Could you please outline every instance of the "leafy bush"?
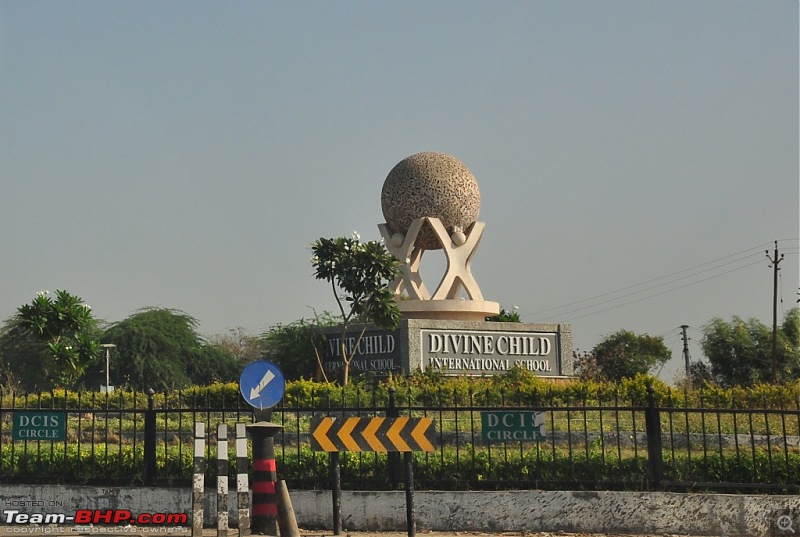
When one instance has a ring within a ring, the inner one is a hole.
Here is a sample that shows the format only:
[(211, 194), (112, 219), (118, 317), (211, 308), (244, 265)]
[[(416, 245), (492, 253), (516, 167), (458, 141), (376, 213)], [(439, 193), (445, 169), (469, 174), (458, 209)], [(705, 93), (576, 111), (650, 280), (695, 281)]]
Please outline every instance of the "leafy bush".
[[(351, 407), (357, 404), (365, 405), (374, 400), (375, 405), (386, 405), (392, 387), (398, 407), (418, 405), (423, 406), (451, 405), (455, 401), (466, 406), (470, 404), (522, 406), (610, 403), (616, 400), (642, 405), (647, 404), (649, 387), (653, 389), (656, 403), (663, 406), (689, 405), (710, 407), (800, 409), (800, 380), (780, 385), (759, 384), (748, 388), (738, 387), (730, 388), (708, 387), (687, 392), (677, 391), (652, 376), (640, 375), (613, 383), (589, 381), (554, 381), (516, 367), (504, 375), (480, 377), (446, 376), (439, 372), (419, 371), (407, 376), (391, 376), (379, 379), (366, 375), (356, 376), (348, 386), (302, 379), (288, 382), (281, 407), (311, 409)], [(112, 409), (148, 408), (148, 393), (117, 389), (109, 394), (94, 392), (79, 392), (57, 389), (49, 392), (27, 394), (0, 392), (1, 408)], [(201, 407), (220, 408), (248, 408), (247, 402), (241, 397), (237, 383), (229, 382), (154, 393), (153, 398), (156, 409)]]

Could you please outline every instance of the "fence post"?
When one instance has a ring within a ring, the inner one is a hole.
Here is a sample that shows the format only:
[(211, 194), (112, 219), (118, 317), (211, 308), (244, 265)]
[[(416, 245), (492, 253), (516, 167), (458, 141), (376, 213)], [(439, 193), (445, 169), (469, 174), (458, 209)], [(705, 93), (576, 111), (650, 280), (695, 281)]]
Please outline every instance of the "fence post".
[(144, 481), (146, 485), (152, 485), (154, 481), (156, 470), (156, 416), (154, 404), (154, 391), (152, 388), (147, 391), (148, 399), (148, 407), (144, 417)]
[[(390, 483), (392, 490), (399, 490), (400, 486), (400, 475), (401, 469), (400, 456), (400, 452), (390, 452), (387, 454), (388, 460), (387, 459)], [(389, 393), (388, 406), (386, 412), (386, 418), (394, 418), (399, 417), (399, 411), (396, 406), (396, 400), (395, 395), (396, 389), (394, 385), (390, 385), (388, 389)]]
[(660, 410), (656, 405), (654, 387), (650, 383), (648, 386), (648, 403), (645, 412), (645, 420), (647, 439), (649, 476), (654, 489), (660, 489), (663, 475), (662, 444), (660, 414)]

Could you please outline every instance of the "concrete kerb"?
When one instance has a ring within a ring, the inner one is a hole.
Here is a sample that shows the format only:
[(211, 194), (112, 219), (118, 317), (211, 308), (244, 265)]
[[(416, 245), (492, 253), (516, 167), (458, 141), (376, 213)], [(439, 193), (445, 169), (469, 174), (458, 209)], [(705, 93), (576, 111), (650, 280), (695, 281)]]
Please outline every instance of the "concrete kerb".
[[(565, 532), (679, 535), (773, 536), (790, 537), (792, 531), (780, 531), (777, 520), (787, 515), (795, 532), (800, 531), (800, 496), (770, 495), (687, 494), (683, 493), (604, 491), (484, 491), (457, 492), (416, 490), (415, 495), (417, 533), (438, 532), (480, 532), (503, 533)], [(131, 487), (125, 488), (84, 487), (61, 485), (16, 485), (0, 484), (0, 509), (18, 509), (22, 512), (74, 513), (78, 509), (127, 509), (135, 513), (161, 512), (192, 513), (191, 497), (186, 488)], [(342, 501), (345, 532), (403, 532), (406, 528), (405, 494), (401, 491), (343, 491)], [(331, 490), (292, 490), (291, 498), (299, 527), (317, 530), (316, 535), (332, 535)], [(216, 525), (216, 494), (207, 494), (204, 498), (206, 521), (204, 535)], [(235, 505), (229, 505), (230, 520), (237, 520)], [(62, 534), (77, 535), (70, 527)]]

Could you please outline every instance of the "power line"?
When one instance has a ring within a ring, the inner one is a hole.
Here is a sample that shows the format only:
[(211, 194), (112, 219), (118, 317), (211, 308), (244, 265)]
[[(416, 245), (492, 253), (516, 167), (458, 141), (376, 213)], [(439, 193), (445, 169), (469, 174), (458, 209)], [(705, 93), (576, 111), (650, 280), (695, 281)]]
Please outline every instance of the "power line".
[[(572, 320), (599, 313), (659, 296), (722, 276), (746, 268), (759, 264), (763, 261), (758, 260), (751, 263), (733, 268), (718, 274), (715, 274), (704, 278), (648, 295), (582, 315), (570, 318)], [(647, 292), (657, 288), (691, 278), (709, 270), (705, 270), (683, 277), (674, 279), (667, 282), (605, 300), (595, 303), (565, 311), (555, 315), (557, 317), (564, 317), (582, 311), (603, 306), (605, 304), (616, 302), (620, 300)], [(736, 261), (742, 261), (753, 255), (751, 255)], [(721, 267), (714, 267), (715, 269), (722, 268)]]
[[(762, 263), (762, 259), (752, 263), (731, 269), (719, 274), (714, 275), (676, 287), (642, 297), (596, 311), (573, 317), (566, 319), (567, 321), (571, 321), (604, 312), (621, 307), (659, 296), (700, 283), (746, 268)], [(556, 317), (562, 317), (573, 313), (602, 305), (603, 303), (612, 302), (655, 288), (653, 287), (639, 292), (631, 293), (612, 299), (561, 313)], [(686, 278), (681, 278), (668, 283), (681, 280)]]
[(670, 329), (657, 335), (657, 337), (660, 337), (666, 339), (667, 337), (676, 336), (678, 335), (678, 332), (675, 332), (680, 329), (678, 328), (670, 328)]
[[(523, 315), (523, 318), (529, 318), (583, 303), (592, 301), (629, 290), (639, 288), (648, 284), (669, 278), (673, 279), (634, 292), (599, 302), (595, 306), (608, 302), (612, 302), (639, 293), (674, 283), (707, 272), (740, 262), (756, 255), (760, 256), (763, 248), (770, 243), (764, 244), (710, 261), (685, 269), (615, 290), (565, 304), (541, 310), (528, 314)], [(564, 315), (594, 306), (586, 306), (574, 310), (570, 310), (558, 315)], [(675, 276), (692, 271), (696, 271), (688, 275), (675, 278)], [(736, 259), (719, 264), (721, 262), (736, 256), (741, 256)], [(709, 265), (716, 265), (699, 271), (698, 269)]]
[(703, 335), (704, 337), (704, 332), (700, 329), (695, 328), (691, 326), (690, 325), (689, 330), (689, 331), (697, 336), (697, 338), (702, 339)]

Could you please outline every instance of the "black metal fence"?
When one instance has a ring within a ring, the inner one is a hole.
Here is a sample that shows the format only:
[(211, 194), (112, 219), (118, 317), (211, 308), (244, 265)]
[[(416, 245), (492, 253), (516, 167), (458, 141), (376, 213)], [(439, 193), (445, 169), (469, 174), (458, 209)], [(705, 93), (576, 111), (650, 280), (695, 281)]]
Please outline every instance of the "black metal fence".
[[(481, 489), (696, 490), (728, 492), (746, 491), (797, 493), (800, 489), (800, 410), (798, 401), (774, 409), (754, 401), (723, 405), (700, 398), (700, 403), (689, 406), (680, 394), (671, 394), (658, 405), (652, 391), (640, 401), (623, 401), (615, 396), (526, 406), (517, 403), (514, 397), (439, 395), (422, 403), (407, 395), (399, 405), (392, 390), (383, 399), (375, 392), (348, 404), (308, 396), (309, 400), (276, 407), (261, 417), (238, 396), (220, 400), (198, 392), (169, 394), (76, 394), (78, 398), (0, 395), (0, 481), (23, 483), (83, 483), (117, 485), (187, 485), (191, 482), (194, 422), (205, 422), (208, 436), (206, 447), (208, 460), (215, 456), (215, 432), (217, 423), (251, 422), (265, 418), (284, 427), (274, 440), (279, 476), (293, 489), (329, 488), (328, 455), (311, 450), (309, 438), (315, 419), (322, 416), (426, 416), (436, 421), (436, 452), (414, 453), (414, 486), (418, 489), (458, 490)], [(347, 452), (340, 454), (343, 489), (393, 489), (402, 486), (397, 455), (371, 452)], [(13, 417), (32, 410), (54, 412), (65, 420), (64, 438), (18, 437)], [(531, 436), (512, 422), (508, 433), (488, 438), (485, 416), (499, 411), (536, 416), (541, 428)]]

